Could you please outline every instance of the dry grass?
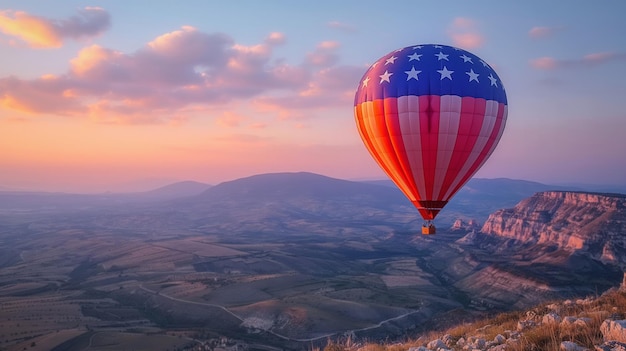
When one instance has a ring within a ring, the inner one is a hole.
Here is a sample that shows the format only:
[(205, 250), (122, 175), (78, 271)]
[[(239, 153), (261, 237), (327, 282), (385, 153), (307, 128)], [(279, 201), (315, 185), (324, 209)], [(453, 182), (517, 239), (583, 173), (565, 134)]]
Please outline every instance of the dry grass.
[[(352, 343), (341, 343), (330, 341), (321, 351), (405, 351), (414, 346), (425, 346), (430, 341), (449, 335), (452, 341), (452, 350), (462, 350), (462, 347), (453, 344), (462, 337), (467, 340), (474, 337), (479, 337), (488, 341), (492, 340), (499, 334), (508, 337), (516, 332), (518, 321), (530, 320), (536, 324), (522, 331), (517, 339), (510, 339), (507, 345), (507, 350), (514, 351), (560, 351), (561, 341), (570, 341), (587, 348), (594, 349), (594, 345), (602, 345), (603, 339), (599, 329), (603, 321), (607, 319), (626, 319), (626, 291), (609, 291), (598, 298), (577, 301), (576, 303), (556, 302), (542, 304), (528, 311), (519, 311), (503, 313), (493, 317), (469, 323), (460, 324), (445, 331), (432, 331), (424, 333), (420, 338), (411, 342), (390, 345), (369, 343), (365, 345), (356, 345)], [(551, 312), (555, 312), (563, 318), (570, 316), (579, 319), (577, 323), (569, 323), (541, 324), (542, 317)], [(320, 351), (319, 347), (312, 351)]]

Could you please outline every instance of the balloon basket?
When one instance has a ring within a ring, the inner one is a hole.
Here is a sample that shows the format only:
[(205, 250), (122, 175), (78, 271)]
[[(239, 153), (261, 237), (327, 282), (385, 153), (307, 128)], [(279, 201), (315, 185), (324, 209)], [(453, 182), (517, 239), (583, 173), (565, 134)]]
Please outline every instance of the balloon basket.
[(436, 229), (434, 225), (433, 224), (429, 224), (427, 225), (423, 225), (422, 228), (422, 234), (425, 235), (431, 235), (436, 234)]

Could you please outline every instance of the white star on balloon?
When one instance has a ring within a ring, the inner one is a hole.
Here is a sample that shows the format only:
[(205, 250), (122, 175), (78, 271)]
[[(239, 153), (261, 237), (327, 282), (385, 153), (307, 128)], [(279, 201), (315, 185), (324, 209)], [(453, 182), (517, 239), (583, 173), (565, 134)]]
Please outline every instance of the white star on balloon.
[(424, 55), (421, 54), (414, 53), (410, 55), (408, 55), (409, 61), (415, 60), (420, 61), (420, 57)]
[(492, 86), (497, 86), (495, 87), (499, 86), (497, 84), (497, 79), (490, 74), (488, 77), (488, 79), (489, 79), (491, 83), (489, 84)]
[(394, 61), (398, 58), (394, 56), (391, 57), (386, 60), (386, 61), (385, 65), (390, 64), (392, 64), (396, 62)]
[(478, 83), (479, 83), (478, 78), (479, 74), (475, 73), (471, 68), (469, 72), (465, 72), (469, 77), (469, 81), (470, 83), (473, 79), (474, 80)]
[(472, 58), (463, 54), (464, 55), (460, 56), (464, 61), (464, 62), (468, 62), (473, 63), (472, 60)]
[(416, 71), (414, 66), (411, 67), (413, 68), (409, 71), (405, 71), (405, 72), (407, 75), (407, 81), (414, 78), (415, 80), (419, 80), (418, 75), (418, 74), (422, 72), (422, 71), (417, 70)]
[(437, 70), (437, 72), (441, 74), (441, 76), (440, 80), (444, 80), (442, 79), (447, 78), (451, 80), (452, 80), (451, 74), (455, 71), (449, 71), (445, 65), (443, 69), (444, 70)]
[(443, 60), (441, 59), (448, 60), (449, 62), (448, 56), (450, 55), (444, 54), (441, 52), (440, 52), (437, 54), (434, 55), (437, 56), (438, 60)]
[(390, 83), (390, 76), (394, 74), (392, 73), (390, 73), (386, 70), (384, 74), (379, 76), (380, 78), (380, 83), (378, 84), (382, 84), (385, 81), (389, 83)]
[(363, 87), (367, 87), (368, 83), (370, 79), (370, 77), (367, 77), (363, 80), (362, 85)]

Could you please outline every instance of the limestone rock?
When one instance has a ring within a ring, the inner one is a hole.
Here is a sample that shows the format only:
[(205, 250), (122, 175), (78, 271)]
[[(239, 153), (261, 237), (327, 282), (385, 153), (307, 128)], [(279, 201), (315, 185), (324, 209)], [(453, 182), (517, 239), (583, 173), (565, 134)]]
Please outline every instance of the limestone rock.
[(531, 320), (522, 320), (517, 322), (517, 331), (521, 331), (520, 332), (535, 326), (537, 324), (533, 321)]
[(430, 350), (438, 350), (443, 349), (447, 350), (447, 345), (440, 339), (430, 341), (427, 345), (427, 348)]
[(555, 191), (538, 193), (522, 201), (512, 209), (505, 209), (494, 212), (483, 225), (480, 231), (485, 234), (522, 242), (526, 244), (545, 244), (564, 250), (582, 252), (590, 257), (609, 263), (622, 266), (626, 265), (626, 240), (623, 235), (626, 230), (626, 195)]
[(569, 341), (562, 341), (560, 345), (560, 350), (563, 351), (584, 351), (588, 350), (588, 349), (577, 344), (573, 342)]
[(554, 313), (549, 313), (545, 315), (544, 315), (542, 319), (542, 324), (549, 325), (558, 325), (560, 322), (561, 324), (561, 318), (558, 314)]
[(506, 339), (503, 335), (499, 334), (495, 336), (493, 342), (496, 345), (503, 344), (506, 340)]
[(602, 334), (605, 341), (616, 341), (626, 343), (626, 320), (606, 320), (601, 324), (600, 330)]
[(624, 343), (616, 341), (608, 341), (600, 345), (595, 346), (595, 351), (626, 351), (626, 343)]

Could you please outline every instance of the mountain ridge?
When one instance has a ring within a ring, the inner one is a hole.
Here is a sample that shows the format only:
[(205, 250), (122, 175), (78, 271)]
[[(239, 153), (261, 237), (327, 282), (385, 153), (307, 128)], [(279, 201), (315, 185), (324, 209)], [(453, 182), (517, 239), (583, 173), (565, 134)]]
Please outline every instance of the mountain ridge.
[(270, 198), (286, 195), (301, 197), (324, 197), (337, 198), (348, 195), (352, 196), (354, 192), (375, 189), (362, 183), (330, 177), (314, 173), (306, 172), (281, 172), (277, 173), (268, 173), (255, 175), (220, 183), (203, 192), (200, 197), (212, 197), (216, 199), (227, 197), (239, 197), (262, 196)]

